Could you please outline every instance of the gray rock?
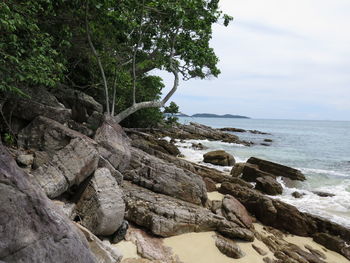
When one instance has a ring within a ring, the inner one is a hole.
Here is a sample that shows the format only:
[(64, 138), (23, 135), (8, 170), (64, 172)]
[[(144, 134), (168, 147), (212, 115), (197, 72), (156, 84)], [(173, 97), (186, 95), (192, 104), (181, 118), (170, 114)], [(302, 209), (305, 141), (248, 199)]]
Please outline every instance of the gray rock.
[(78, 185), (94, 172), (97, 167), (99, 156), (94, 144), (89, 143), (91, 142), (80, 138), (75, 138), (66, 147), (56, 152), (56, 153), (50, 161), (32, 172), (35, 179), (50, 198), (54, 198), (60, 195), (73, 185)]
[(207, 163), (211, 163), (211, 164), (223, 166), (232, 166), (235, 164), (235, 160), (233, 156), (230, 154), (222, 150), (218, 150), (216, 151), (212, 151), (207, 153), (203, 155), (203, 161)]
[(0, 244), (0, 261), (5, 262), (20, 262), (27, 263), (35, 262), (90, 263), (97, 262), (88, 247), (86, 240), (81, 234), (70, 222), (68, 218), (57, 209), (39, 188), (31, 184), (27, 175), (18, 167), (13, 159), (0, 143), (0, 215), (0, 231), (1, 235)]
[(258, 177), (256, 180), (256, 184), (255, 189), (259, 190), (269, 195), (277, 195), (282, 194), (283, 190), (283, 188), (281, 184), (279, 183), (273, 178), (269, 176), (265, 176), (263, 177)]
[(60, 150), (70, 143), (71, 140), (75, 138), (81, 138), (94, 143), (92, 139), (63, 125), (56, 121), (42, 116), (39, 116), (34, 120), (25, 128), (19, 133), (18, 138), (18, 145), (23, 148), (32, 149), (43, 151), (47, 152), (52, 157), (56, 152), (56, 151)]
[(107, 242), (103, 242), (86, 228), (78, 224), (75, 224), (78, 229), (82, 232), (88, 241), (88, 244), (91, 251), (95, 257), (97, 263), (118, 263), (122, 261), (123, 256), (119, 250), (115, 247), (113, 247), (109, 244)]
[(306, 194), (302, 193), (301, 193), (297, 191), (296, 191), (292, 193), (292, 196), (295, 198), (301, 198)]
[(329, 249), (337, 252), (341, 254), (345, 257), (350, 260), (350, 247), (344, 241), (344, 240), (339, 237), (331, 235), (327, 233), (317, 233), (313, 236), (313, 240)]
[(106, 236), (111, 235), (116, 232), (118, 228), (122, 225), (125, 211), (125, 205), (122, 196), (123, 196), (122, 191), (119, 187), (115, 179), (107, 168), (98, 168), (95, 172), (92, 178), (77, 204), (76, 208), (77, 212), (81, 219), (81, 224), (87, 228), (96, 235)]
[(115, 178), (119, 186), (122, 183), (123, 179), (123, 175), (119, 171), (114, 168), (110, 162), (101, 156), (100, 155), (99, 164), (98, 162), (98, 167), (102, 168), (106, 168), (110, 171), (111, 175)]
[(130, 143), (129, 139), (126, 135), (121, 126), (118, 124), (111, 118), (106, 117), (103, 123), (97, 130), (94, 138), (98, 145), (98, 149), (101, 155), (104, 159), (108, 160), (113, 167), (121, 172), (125, 170), (128, 166), (130, 161)]
[(112, 242), (114, 243), (118, 243), (124, 239), (129, 227), (129, 225), (128, 221), (124, 220), (122, 224), (118, 229), (113, 235), (112, 238)]
[(320, 191), (313, 191), (311, 192), (321, 197), (333, 197), (336, 195), (334, 194)]
[(124, 193), (124, 197), (126, 204), (126, 219), (140, 226), (144, 227), (156, 235), (164, 237), (172, 236), (190, 232), (213, 231), (217, 231), (227, 237), (232, 238), (237, 238), (249, 241), (254, 239), (253, 233), (248, 229), (240, 227), (236, 224), (227, 220), (223, 217), (212, 213), (208, 209), (164, 195), (155, 193), (144, 188), (139, 187), (128, 182), (124, 182), (123, 187)]
[(268, 161), (260, 159), (255, 157), (251, 157), (247, 162), (247, 163), (255, 165), (257, 165), (259, 169), (260, 170), (264, 172), (272, 174), (274, 176), (279, 176), (286, 177), (292, 180), (298, 180), (302, 181), (306, 180), (305, 176), (298, 170), (287, 166)]
[[(12, 116), (14, 116), (20, 119), (23, 119), (27, 121), (31, 121), (40, 116), (46, 117), (56, 121), (60, 123), (64, 123), (68, 121), (71, 117), (71, 110), (63, 107), (49, 106), (33, 100), (29, 99), (22, 99), (16, 98), (18, 99), (12, 100), (5, 105), (5, 111), (11, 111)], [(9, 106), (6, 105), (9, 104)], [(9, 109), (6, 108), (9, 107)]]
[(252, 219), (245, 207), (235, 198), (233, 196), (227, 195), (223, 198), (222, 205), (222, 214), (229, 220), (243, 227), (251, 228), (252, 226)]
[(124, 179), (151, 190), (155, 192), (161, 193), (193, 203), (198, 204), (204, 204), (207, 200), (207, 194), (205, 185), (201, 177), (187, 170), (179, 168), (147, 153), (135, 148), (131, 148), (132, 159), (128, 171), (124, 172)]
[(248, 182), (256, 182), (256, 179), (260, 177), (271, 177), (275, 178), (275, 176), (269, 173), (268, 173), (261, 171), (257, 165), (253, 165), (248, 163), (244, 165), (242, 172), (242, 179)]
[(215, 244), (216, 246), (220, 251), (222, 253), (229, 257), (237, 259), (241, 258), (245, 256), (245, 254), (239, 247), (237, 243), (232, 240), (226, 238), (219, 235), (217, 235), (216, 238)]
[(23, 167), (31, 167), (33, 163), (34, 159), (34, 156), (31, 154), (25, 154), (17, 156), (16, 160), (19, 165)]
[(233, 168), (232, 168), (230, 173), (232, 176), (233, 177), (238, 177), (242, 174), (244, 166), (245, 166), (245, 163), (236, 163)]

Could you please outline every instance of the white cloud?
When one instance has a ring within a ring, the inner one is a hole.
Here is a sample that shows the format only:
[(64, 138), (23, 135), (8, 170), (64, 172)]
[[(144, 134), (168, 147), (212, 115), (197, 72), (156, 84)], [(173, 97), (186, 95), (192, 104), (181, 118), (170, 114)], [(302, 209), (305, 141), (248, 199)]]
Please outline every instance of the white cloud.
[[(319, 0), (221, 0), (221, 5), (224, 12), (234, 16), (234, 21), (228, 28), (218, 25), (214, 25), (214, 37), (212, 41), (212, 45), (220, 59), (219, 66), (222, 72), (219, 78), (206, 81), (193, 80), (186, 82), (182, 82), (178, 92), (174, 99), (180, 106), (182, 111), (190, 113), (211, 111), (217, 113), (247, 114), (253, 117), (268, 118), (300, 118), (333, 119), (350, 119), (350, 88), (350, 34), (348, 34), (350, 1), (346, 0), (335, 0), (331, 1)], [(167, 78), (167, 83), (171, 84), (171, 80)]]

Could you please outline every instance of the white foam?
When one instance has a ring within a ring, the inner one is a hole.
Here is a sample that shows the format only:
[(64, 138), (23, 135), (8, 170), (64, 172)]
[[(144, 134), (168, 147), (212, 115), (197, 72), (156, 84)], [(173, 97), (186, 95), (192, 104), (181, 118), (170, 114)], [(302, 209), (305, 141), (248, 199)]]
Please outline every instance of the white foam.
[[(323, 217), (340, 224), (345, 226), (350, 227), (350, 192), (346, 191), (346, 188), (350, 186), (350, 180), (345, 180), (344, 184), (333, 186), (326, 186), (317, 188), (312, 190), (319, 191), (336, 194), (334, 197), (321, 197), (315, 194), (310, 191), (305, 189), (301, 190), (296, 188), (288, 188), (279, 177), (278, 179), (279, 183), (281, 183), (284, 189), (283, 190), (283, 195), (271, 197), (283, 201), (296, 207), (302, 212), (306, 212)], [(293, 198), (292, 193), (296, 191), (305, 194), (302, 198)]]
[(302, 171), (304, 173), (313, 173), (325, 175), (329, 175), (343, 177), (350, 177), (350, 174), (347, 174), (331, 170), (318, 169), (310, 168), (296, 168)]

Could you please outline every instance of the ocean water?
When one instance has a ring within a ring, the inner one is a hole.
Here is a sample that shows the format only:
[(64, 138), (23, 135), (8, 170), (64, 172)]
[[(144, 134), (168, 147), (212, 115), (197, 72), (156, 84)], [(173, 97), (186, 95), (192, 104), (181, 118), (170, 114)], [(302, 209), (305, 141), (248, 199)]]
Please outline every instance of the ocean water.
[[(297, 207), (302, 211), (321, 216), (346, 226), (350, 228), (350, 122), (342, 121), (308, 121), (286, 120), (241, 119), (211, 118), (200, 118), (180, 117), (180, 123), (198, 122), (216, 128), (230, 127), (254, 130), (270, 133), (272, 135), (264, 135), (248, 133), (234, 133), (242, 139), (254, 142), (253, 146), (248, 147), (240, 145), (202, 140), (194, 140), (178, 143), (181, 151), (188, 160), (201, 163), (205, 152), (222, 149), (232, 154), (238, 162), (245, 162), (249, 157), (253, 156), (279, 163), (301, 170), (308, 180), (302, 182), (293, 182), (293, 185), (286, 185), (280, 180), (284, 187), (283, 195), (275, 197)], [(208, 148), (202, 151), (194, 150), (189, 146), (194, 142), (200, 142)], [(335, 197), (320, 197), (311, 191), (320, 191), (335, 194)], [(291, 195), (295, 190), (306, 194), (298, 200)], [(272, 139), (273, 141), (270, 146), (263, 146), (264, 139)], [(214, 167), (218, 169), (229, 171), (232, 167)]]

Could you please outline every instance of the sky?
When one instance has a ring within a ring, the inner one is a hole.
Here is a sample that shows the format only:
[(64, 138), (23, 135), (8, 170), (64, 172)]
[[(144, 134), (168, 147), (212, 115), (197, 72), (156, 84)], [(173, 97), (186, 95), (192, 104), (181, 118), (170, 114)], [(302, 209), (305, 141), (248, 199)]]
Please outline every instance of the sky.
[[(180, 107), (180, 111), (187, 114), (201, 113), (232, 114), (244, 115), (254, 118), (279, 119), (342, 120), (350, 120), (350, 0), (221, 0), (220, 4), (222, 11), (234, 17), (234, 21), (227, 27), (217, 24), (213, 26), (213, 37), (211, 44), (220, 60), (218, 67), (221, 71), (220, 77), (200, 80), (181, 81), (177, 91), (171, 100), (176, 102)], [(166, 85), (171, 86), (171, 75), (161, 73)]]

